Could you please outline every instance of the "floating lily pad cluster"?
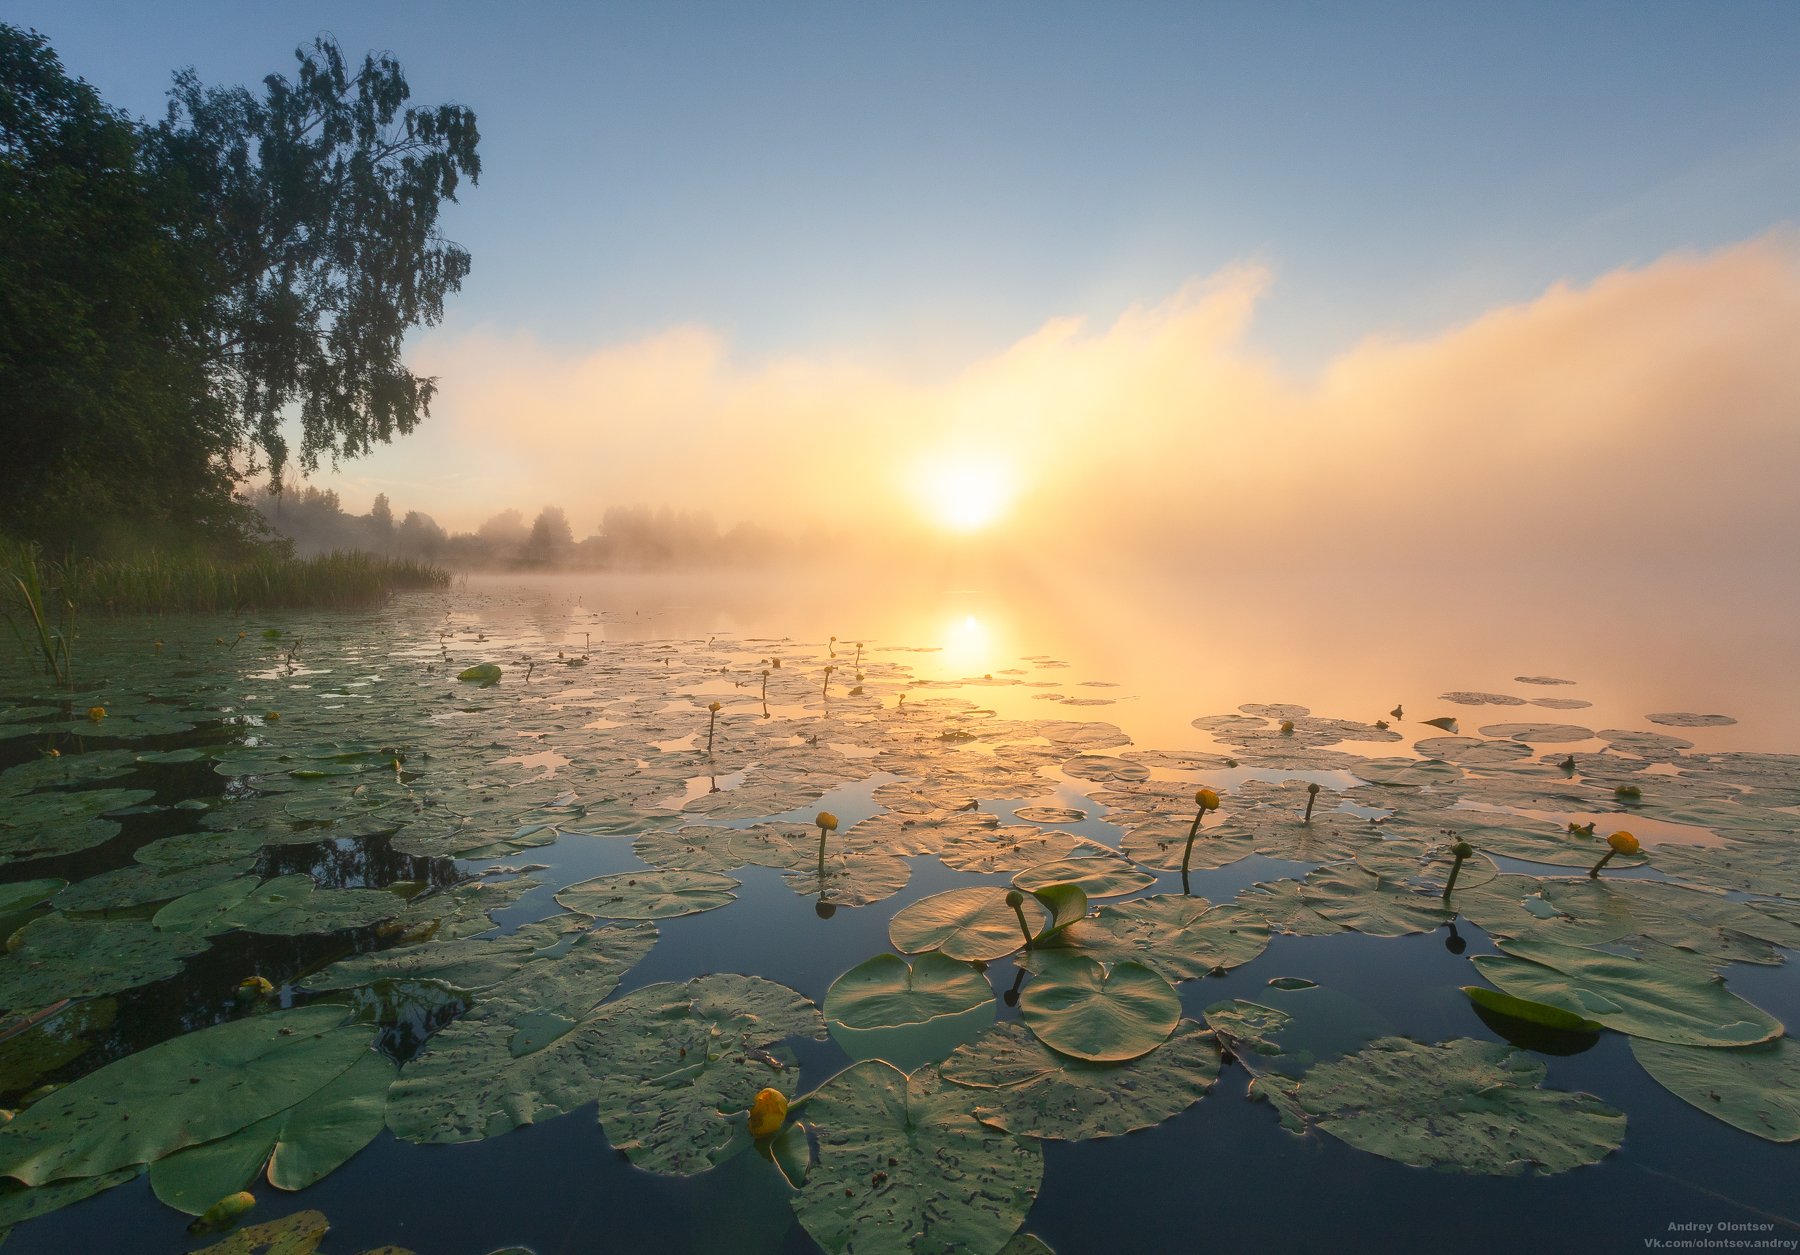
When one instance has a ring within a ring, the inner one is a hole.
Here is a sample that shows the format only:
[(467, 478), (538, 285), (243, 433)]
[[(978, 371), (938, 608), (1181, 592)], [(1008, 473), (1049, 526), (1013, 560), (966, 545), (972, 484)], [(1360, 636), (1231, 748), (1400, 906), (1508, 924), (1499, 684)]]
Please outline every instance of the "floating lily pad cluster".
[[(778, 1174), (800, 1224), (827, 1250), (1043, 1250), (1019, 1230), (1043, 1181), (1043, 1142), (1119, 1137), (1179, 1117), (1237, 1060), (1286, 1126), (1408, 1164), (1495, 1175), (1571, 1171), (1620, 1146), (1626, 1118), (1591, 1096), (1544, 1088), (1545, 1068), (1516, 1043), (1626, 1033), (1647, 1075), (1699, 1110), (1771, 1142), (1800, 1140), (1800, 1068), (1780, 1022), (1727, 987), (1729, 964), (1775, 965), (1800, 942), (1799, 756), (1705, 751), (1671, 732), (1510, 721), (1463, 733), (1453, 715), (1330, 718), (1285, 702), (1195, 718), (1200, 745), (1145, 750), (1105, 721), (1001, 718), (966, 694), (1031, 682), (1055, 660), (952, 683), (918, 677), (905, 649), (766, 641), (552, 642), (495, 610), (424, 594), (386, 614), (296, 621), (269, 638), (234, 627), (154, 646), (137, 624), (82, 652), (83, 690), (0, 692), (0, 929), (0, 1083), (18, 1111), (0, 1135), (0, 1226), (32, 1219), (147, 1171), (157, 1198), (194, 1216), (258, 1183), (299, 1190), (335, 1170), (384, 1129), (417, 1144), (484, 1140), (592, 1104), (607, 1141), (643, 1170), (685, 1178), (755, 1152)], [(1184, 1015), (1180, 987), (1254, 964), (1277, 938), (1408, 937), (1461, 924), (1494, 941), (1471, 967), (1470, 1018), (1495, 1036), (1418, 1043), (1309, 979), (1276, 976), (1261, 993)], [(887, 902), (890, 951), (849, 956), (828, 990), (811, 995), (720, 963), (670, 979), (629, 981), (662, 938), (731, 910), (758, 876), (812, 902), (821, 917)], [(1540, 675), (1521, 694), (1453, 690), (1439, 700), (1461, 708), (1583, 709)], [(595, 843), (639, 866), (575, 878), (528, 860)], [(1260, 881), (1203, 897), (1189, 882), (1249, 860)], [(867, 817), (808, 821), (826, 795), (860, 790)], [(1612, 831), (1653, 833), (1590, 877)], [(1688, 733), (1728, 720), (1675, 712), (1644, 721)], [(181, 1001), (179, 1024), (133, 1013), (161, 1000)], [(830, 1075), (802, 1075), (828, 1049), (849, 1060)], [(753, 1100), (779, 1130), (753, 1136)]]

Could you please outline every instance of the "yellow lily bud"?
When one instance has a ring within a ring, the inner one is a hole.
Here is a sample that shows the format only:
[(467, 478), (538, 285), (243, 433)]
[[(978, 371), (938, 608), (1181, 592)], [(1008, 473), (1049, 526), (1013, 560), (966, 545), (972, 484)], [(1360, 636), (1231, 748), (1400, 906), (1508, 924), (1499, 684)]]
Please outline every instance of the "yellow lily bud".
[(87, 716), (90, 721), (97, 723), (101, 721), (107, 717), (107, 712), (105, 708), (97, 705), (89, 708), (87, 712)]
[(838, 828), (838, 818), (830, 812), (820, 811), (815, 818), (815, 824), (822, 830), (827, 832), (834, 831)]
[(215, 1232), (230, 1228), (246, 1213), (255, 1206), (255, 1197), (247, 1191), (240, 1191), (221, 1199), (208, 1208), (188, 1226), (189, 1232), (199, 1234)]
[(1195, 793), (1195, 801), (1202, 810), (1215, 810), (1219, 808), (1221, 803), (1219, 793), (1210, 787), (1203, 787)]
[(750, 1107), (748, 1121), (750, 1134), (758, 1140), (771, 1137), (780, 1130), (786, 1119), (789, 1103), (787, 1096), (777, 1089), (765, 1088), (756, 1095)]
[(722, 708), (721, 703), (715, 700), (709, 704), (708, 708), (710, 712), (715, 713), (719, 712)]
[(1608, 846), (1616, 853), (1627, 855), (1634, 855), (1640, 852), (1640, 842), (1635, 836), (1627, 831), (1622, 830), (1612, 833), (1607, 839)]
[(238, 995), (242, 998), (253, 998), (266, 997), (274, 992), (274, 986), (265, 978), (258, 975), (249, 977), (238, 984), (237, 989)]

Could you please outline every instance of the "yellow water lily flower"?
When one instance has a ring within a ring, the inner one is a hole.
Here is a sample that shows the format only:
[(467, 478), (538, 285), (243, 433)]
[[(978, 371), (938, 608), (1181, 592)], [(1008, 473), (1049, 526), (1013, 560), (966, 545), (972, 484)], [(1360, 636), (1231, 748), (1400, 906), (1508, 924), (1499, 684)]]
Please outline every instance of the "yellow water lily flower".
[(757, 1139), (766, 1139), (777, 1133), (785, 1122), (789, 1106), (789, 1100), (785, 1094), (775, 1088), (765, 1088), (756, 1095), (750, 1107), (748, 1120), (750, 1134)]
[(1629, 856), (1640, 852), (1640, 843), (1636, 837), (1628, 831), (1620, 830), (1610, 834), (1607, 838), (1608, 850), (1588, 873), (1590, 878), (1597, 878), (1600, 871), (1615, 855), (1623, 854)]
[(265, 978), (259, 975), (249, 977), (240, 982), (237, 988), (238, 996), (245, 998), (253, 998), (266, 997), (274, 992), (273, 984)]
[(815, 816), (815, 824), (824, 832), (834, 831), (839, 827), (839, 822), (836, 816), (830, 812), (822, 811)]
[(1195, 793), (1195, 800), (1200, 809), (1209, 811), (1218, 809), (1221, 804), (1220, 793), (1209, 787), (1202, 787)]
[(107, 712), (104, 706), (100, 706), (96, 705), (89, 708), (87, 712), (87, 718), (93, 722), (98, 723), (107, 717)]
[(718, 712), (722, 709), (722, 704), (718, 701), (715, 700), (710, 703), (708, 707), (709, 711), (716, 714)]

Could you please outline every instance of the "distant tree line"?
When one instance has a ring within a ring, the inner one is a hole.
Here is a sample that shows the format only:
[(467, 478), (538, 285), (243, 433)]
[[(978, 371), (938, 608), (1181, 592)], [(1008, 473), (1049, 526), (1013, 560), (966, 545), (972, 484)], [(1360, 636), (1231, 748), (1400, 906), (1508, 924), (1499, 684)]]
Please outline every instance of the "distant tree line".
[(752, 566), (782, 561), (795, 555), (795, 541), (775, 531), (744, 522), (722, 532), (712, 517), (704, 513), (642, 507), (606, 508), (593, 533), (578, 540), (565, 510), (545, 505), (529, 523), (520, 509), (503, 509), (471, 532), (451, 533), (424, 512), (410, 509), (398, 517), (386, 493), (377, 495), (367, 514), (348, 514), (336, 492), (299, 484), (278, 492), (259, 486), (246, 498), (274, 533), (291, 542), (299, 556), (354, 549), (436, 563), (462, 570), (645, 570), (707, 566)]

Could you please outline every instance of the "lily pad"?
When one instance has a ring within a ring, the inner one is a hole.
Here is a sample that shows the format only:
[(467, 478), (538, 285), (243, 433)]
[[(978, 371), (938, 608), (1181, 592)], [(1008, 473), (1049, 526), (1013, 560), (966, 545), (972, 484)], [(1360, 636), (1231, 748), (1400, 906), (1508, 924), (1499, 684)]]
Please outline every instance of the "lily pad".
[(97, 1176), (75, 1178), (30, 1188), (21, 1187), (18, 1182), (0, 1178), (0, 1242), (11, 1226), (45, 1215), (134, 1179), (141, 1171), (141, 1167), (130, 1167)]
[(921, 1023), (937, 1017), (957, 1014), (991, 1002), (993, 994), (987, 978), (973, 965), (933, 951), (921, 954), (910, 965), (901, 957), (883, 952), (840, 975), (828, 989), (822, 1010), (828, 1023), (854, 1029), (876, 1029)]
[(1031, 891), (1056, 883), (1078, 884), (1088, 899), (1121, 896), (1155, 884), (1156, 878), (1122, 859), (1105, 855), (1064, 859), (1034, 866), (1016, 874), (1011, 881), (1016, 888)]
[(1070, 1057), (1100, 1062), (1123, 1062), (1147, 1054), (1166, 1040), (1180, 1019), (1181, 1000), (1167, 980), (1153, 969), (1134, 961), (1116, 962), (1109, 971), (1100, 963), (1080, 955), (1059, 956), (1029, 983), (1019, 1001), (1020, 1016), (1045, 1045)]
[(1565, 1032), (1597, 1032), (1603, 1027), (1600, 1023), (1548, 1004), (1528, 1000), (1479, 986), (1463, 986), (1462, 991), (1477, 1006), (1502, 1016)]
[(266, 1168), (269, 1182), (281, 1189), (296, 1190), (309, 1186), (335, 1170), (381, 1133), (385, 1126), (385, 1098), (396, 1071), (391, 1061), (369, 1050), (343, 1073), (286, 1111), (270, 1116), (231, 1136), (176, 1152), (151, 1166), (151, 1185), (161, 1201), (191, 1215), (201, 1215), (214, 1201), (245, 1188)]
[(830, 1079), (808, 1098), (805, 1111), (818, 1136), (819, 1158), (793, 1205), (803, 1227), (825, 1251), (837, 1255), (909, 1255), (913, 1252), (997, 1252), (1011, 1239), (1035, 1199), (1044, 1169), (1037, 1146), (980, 1122), (970, 1112), (970, 1091), (944, 1082), (935, 1069), (923, 1069), (909, 1076), (878, 1060), (858, 1062)]
[(655, 983), (603, 1004), (539, 1050), (515, 1057), (510, 1046), (516, 1027), (505, 1017), (468, 1016), (435, 1035), (425, 1053), (409, 1063), (389, 1093), (388, 1122), (406, 1140), (441, 1143), (480, 1140), (566, 1112), (596, 1099), (609, 1140), (642, 1168), (685, 1176), (718, 1162), (744, 1130), (724, 1113), (743, 1110), (757, 1091), (770, 1086), (791, 1094), (798, 1076), (791, 1053), (776, 1043), (789, 1036), (823, 1037), (824, 1023), (813, 1003), (782, 985), (752, 977), (722, 974), (699, 977), (684, 984)]
[(1410, 1165), (1486, 1175), (1516, 1175), (1533, 1168), (1546, 1176), (1598, 1161), (1622, 1145), (1626, 1118), (1589, 1094), (1541, 1089), (1546, 1066), (1504, 1044), (1462, 1038), (1433, 1046), (1389, 1036), (1352, 1056), (1315, 1066), (1305, 1074), (1295, 1091), (1298, 1107), (1313, 1125), (1359, 1149)]
[(907, 1071), (944, 1058), (950, 1051), (979, 1034), (994, 1022), (993, 993), (986, 976), (973, 964), (950, 959), (935, 951), (920, 955), (910, 967), (898, 955), (880, 954), (841, 975), (828, 991), (823, 1008), (831, 1035), (852, 1059), (881, 1058)]
[(1432, 931), (1454, 915), (1439, 900), (1388, 884), (1382, 877), (1355, 865), (1318, 868), (1303, 881), (1300, 892), (1303, 902), (1321, 916), (1346, 928), (1372, 936), (1393, 937)]
[(347, 1022), (345, 1007), (313, 1006), (224, 1023), (161, 1042), (92, 1072), (34, 1104), (0, 1130), (0, 1173), (31, 1184), (106, 1173), (137, 1164), (152, 1163), (181, 1149), (222, 1138), (296, 1104), (334, 1080), (369, 1051), (370, 1030)]
[(956, 1050), (939, 1070), (946, 1081), (975, 1090), (974, 1115), (984, 1123), (1025, 1137), (1075, 1141), (1116, 1136), (1162, 1123), (1197, 1102), (1217, 1080), (1221, 1057), (1211, 1034), (1195, 1021), (1183, 1020), (1167, 1041), (1136, 1060), (1122, 1063), (1101, 1063), (1068, 1057), (1049, 1048), (1022, 1025), (1013, 1021), (994, 1025), (981, 1038)]
[(180, 974), (187, 957), (207, 948), (204, 940), (160, 933), (146, 921), (75, 919), (56, 912), (34, 919), (16, 932), (9, 943), (11, 952), (0, 957), (0, 1008), (15, 1010), (33, 1009), (61, 999), (106, 994), (140, 986)]
[(1630, 957), (1587, 948), (1523, 939), (1502, 942), (1506, 954), (1477, 956), (1474, 963), (1485, 978), (1513, 996), (1545, 1002), (1629, 1035), (1677, 1044), (1708, 1046), (1742, 1046), (1772, 1039), (1782, 1034), (1782, 1025), (1759, 1008), (1728, 991), (1703, 960), (1676, 949), (1647, 942), (1641, 956)]
[(1033, 952), (1019, 961), (1035, 972), (1067, 951), (1108, 963), (1139, 961), (1153, 968), (1173, 982), (1194, 979), (1247, 963), (1262, 953), (1269, 943), (1270, 930), (1263, 917), (1232, 904), (1214, 906), (1203, 898), (1167, 893), (1104, 906), (1092, 917), (1079, 922), (1060, 935), (1057, 943)]
[(654, 920), (700, 913), (722, 907), (735, 900), (739, 880), (718, 873), (654, 870), (596, 877), (559, 890), (554, 899), (566, 908), (594, 918), (634, 920)]
[(1648, 721), (1660, 725), (1687, 728), (1697, 728), (1728, 726), (1738, 723), (1734, 717), (1718, 714), (1707, 714), (1691, 712), (1661, 712), (1646, 716)]
[(1760, 1045), (1729, 1049), (1683, 1046), (1632, 1038), (1632, 1053), (1656, 1081), (1678, 1097), (1714, 1117), (1765, 1140), (1783, 1143), (1800, 1142), (1800, 1049), (1786, 1036)]
[(196, 1251), (192, 1255), (312, 1255), (324, 1238), (330, 1227), (325, 1215), (315, 1209), (293, 1213), (275, 1220), (241, 1228), (221, 1241)]
[(911, 876), (911, 866), (903, 859), (885, 854), (831, 849), (823, 859), (784, 870), (783, 878), (795, 892), (828, 904), (843, 906), (865, 906), (892, 896), (904, 888)]
[[(901, 909), (889, 923), (889, 938), (897, 951), (913, 954), (936, 950), (950, 958), (986, 962), (1009, 955), (1025, 944), (1017, 914), (1007, 905), (1005, 889), (984, 885), (953, 889), (923, 898)], [(1028, 925), (1037, 908), (1029, 904), (1025, 908)]]

